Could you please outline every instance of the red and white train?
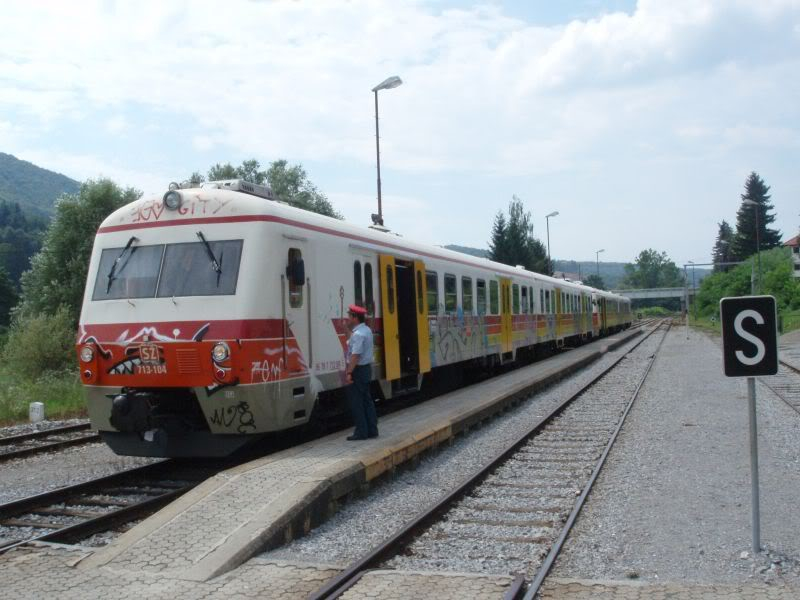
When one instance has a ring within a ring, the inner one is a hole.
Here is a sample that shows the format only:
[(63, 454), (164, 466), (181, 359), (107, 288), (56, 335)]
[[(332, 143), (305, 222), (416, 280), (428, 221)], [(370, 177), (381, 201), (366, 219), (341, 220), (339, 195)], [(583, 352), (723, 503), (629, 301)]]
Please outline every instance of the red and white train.
[(416, 243), (384, 230), (365, 228), (288, 206), (272, 199), (269, 189), (235, 179), (184, 190), (173, 184), (163, 197), (141, 199), (114, 212), (102, 223), (95, 240), (81, 314), (77, 351), (92, 424), (116, 453), (152, 456), (225, 455), (260, 435), (300, 426), (340, 402), (345, 379), (346, 307), (352, 302), (366, 307), (375, 337), (374, 383), (383, 400), (418, 386), (433, 372), (501, 363), (625, 328), (631, 324), (630, 300), (603, 291), (429, 245)]

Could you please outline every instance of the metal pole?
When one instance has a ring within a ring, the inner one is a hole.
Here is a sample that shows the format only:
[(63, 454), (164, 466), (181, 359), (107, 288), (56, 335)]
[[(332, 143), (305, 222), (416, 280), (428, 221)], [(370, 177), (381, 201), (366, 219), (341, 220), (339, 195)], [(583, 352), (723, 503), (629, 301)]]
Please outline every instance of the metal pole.
[(762, 272), (761, 268), (760, 247), (760, 226), (759, 222), (760, 204), (757, 204), (754, 208), (756, 220), (756, 234), (757, 250), (758, 272), (758, 290), (760, 294), (762, 290)]
[(378, 210), (378, 224), (382, 226), (384, 225), (382, 213), (382, 200), (381, 185), (380, 162), (379, 135), (378, 101), (378, 90), (374, 90), (375, 100), (375, 114), (376, 136), (376, 146), (377, 168), (377, 188)]
[(686, 339), (689, 340), (689, 302), (688, 279), (688, 274), (686, 269), (686, 265), (684, 265), (684, 271), (685, 293), (685, 302), (684, 307), (685, 315), (685, 319)]
[(596, 274), (599, 279), (599, 252), (596, 252)]
[(754, 554), (758, 554), (761, 550), (760, 545), (760, 519), (758, 453), (757, 435), (755, 378), (748, 377), (748, 403), (750, 450), (751, 476), (752, 537), (752, 549)]
[(552, 275), (553, 273), (551, 257), (550, 252), (550, 247), (549, 224), (549, 217), (546, 217), (547, 239), (548, 264), (549, 271), (548, 275)]
[[(696, 295), (695, 272), (695, 268), (693, 264), (692, 269), (692, 296), (691, 300), (692, 304), (692, 315), (696, 322), (697, 321), (696, 310)], [(687, 309), (688, 311), (688, 306)]]

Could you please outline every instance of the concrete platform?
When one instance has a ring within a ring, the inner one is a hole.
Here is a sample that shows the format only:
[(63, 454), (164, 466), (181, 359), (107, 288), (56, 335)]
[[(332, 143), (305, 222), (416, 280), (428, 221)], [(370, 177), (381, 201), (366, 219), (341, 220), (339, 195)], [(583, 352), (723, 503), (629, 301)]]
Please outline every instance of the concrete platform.
[(797, 590), (783, 587), (763, 584), (735, 585), (707, 585), (672, 583), (657, 584), (628, 581), (618, 581), (554, 579), (547, 582), (540, 592), (542, 600), (666, 600), (670, 599), (679, 600), (797, 600)]
[(513, 582), (513, 578), (509, 576), (450, 573), (441, 573), (413, 572), (394, 570), (376, 570), (365, 573), (357, 583), (339, 597), (343, 600), (367, 600), (379, 598), (383, 600), (418, 600), (422, 598), (434, 598), (438, 600), (501, 600)]
[(584, 366), (638, 334), (641, 330), (632, 330), (582, 347), (482, 383), (474, 385), (392, 414), (380, 421), (381, 438), (357, 443), (346, 441), (343, 433), (334, 434), (235, 468), (216, 475), (119, 538), (115, 542), (80, 561), (79, 568), (86, 571), (101, 567), (106, 571), (128, 575), (139, 573), (150, 575), (160, 574), (181, 580), (208, 581), (233, 569), (257, 553), (301, 534), (336, 509), (337, 501), (367, 483), (424, 451), (438, 445), (523, 398)]

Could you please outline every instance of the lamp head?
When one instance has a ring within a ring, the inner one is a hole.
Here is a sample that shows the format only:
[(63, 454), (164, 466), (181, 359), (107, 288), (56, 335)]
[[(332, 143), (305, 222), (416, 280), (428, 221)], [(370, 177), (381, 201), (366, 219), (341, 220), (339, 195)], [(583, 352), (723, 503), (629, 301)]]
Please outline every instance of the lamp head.
[(558, 211), (554, 211), (544, 217), (547, 218), (554, 217), (559, 215), (559, 213)]
[(373, 88), (372, 87), (372, 91), (375, 92), (386, 89), (391, 89), (395, 88), (399, 86), (403, 83), (401, 78), (397, 76), (391, 76)]

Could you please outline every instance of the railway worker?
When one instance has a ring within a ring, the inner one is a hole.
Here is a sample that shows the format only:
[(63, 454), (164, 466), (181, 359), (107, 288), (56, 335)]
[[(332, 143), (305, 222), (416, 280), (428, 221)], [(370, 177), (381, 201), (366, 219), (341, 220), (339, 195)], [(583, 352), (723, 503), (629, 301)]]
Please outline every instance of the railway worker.
[(347, 345), (346, 368), (346, 373), (348, 385), (347, 394), (355, 426), (354, 433), (346, 439), (352, 441), (378, 437), (377, 418), (374, 402), (370, 395), (369, 388), (373, 355), (373, 333), (365, 323), (367, 312), (364, 307), (351, 304), (348, 308), (350, 332)]

